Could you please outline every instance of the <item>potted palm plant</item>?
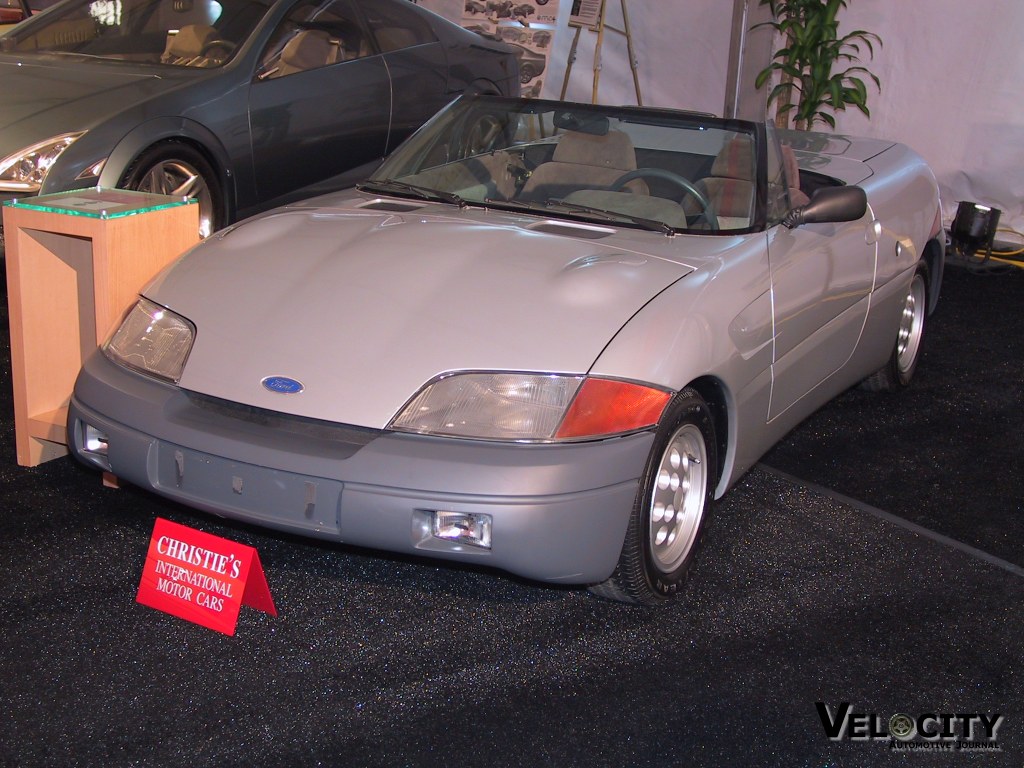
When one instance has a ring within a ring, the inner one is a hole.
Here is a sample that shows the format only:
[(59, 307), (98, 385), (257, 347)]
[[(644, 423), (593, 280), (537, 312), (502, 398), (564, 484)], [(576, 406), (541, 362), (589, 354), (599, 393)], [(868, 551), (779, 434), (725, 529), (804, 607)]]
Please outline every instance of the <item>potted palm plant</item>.
[(838, 18), (840, 9), (847, 7), (847, 0), (760, 0), (760, 5), (768, 5), (774, 19), (752, 27), (772, 27), (781, 38), (782, 47), (774, 52), (771, 63), (756, 76), (755, 85), (759, 89), (777, 76), (778, 80), (769, 93), (768, 104), (776, 103), (776, 123), (783, 128), (788, 128), (791, 118), (795, 129), (806, 130), (821, 122), (835, 128), (835, 112), (854, 106), (869, 118), (867, 77), (881, 91), (879, 78), (858, 62), (864, 50), (873, 59), (875, 44), (882, 45), (878, 34), (859, 29), (840, 36)]

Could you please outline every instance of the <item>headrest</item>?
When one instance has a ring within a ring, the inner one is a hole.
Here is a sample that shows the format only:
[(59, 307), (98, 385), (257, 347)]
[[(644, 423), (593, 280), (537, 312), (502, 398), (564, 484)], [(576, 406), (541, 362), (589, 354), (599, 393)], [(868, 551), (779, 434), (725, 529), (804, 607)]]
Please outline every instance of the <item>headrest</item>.
[(207, 43), (216, 38), (217, 32), (215, 28), (209, 25), (191, 24), (184, 26), (174, 35), (169, 38), (165, 52), (165, 57), (176, 58), (194, 58), (200, 56)]
[(635, 152), (630, 137), (621, 131), (610, 131), (604, 135), (568, 131), (562, 135), (551, 159), (556, 162), (579, 164), (621, 170), (632, 170), (636, 168)]
[(712, 166), (711, 176), (722, 177), (752, 181), (755, 179), (753, 165), (752, 144), (751, 139), (744, 137), (738, 137), (732, 139), (721, 149)]
[(281, 62), (299, 70), (306, 70), (324, 66), (330, 61), (334, 53), (330, 38), (327, 33), (319, 30), (304, 30), (295, 35), (285, 46), (281, 55)]

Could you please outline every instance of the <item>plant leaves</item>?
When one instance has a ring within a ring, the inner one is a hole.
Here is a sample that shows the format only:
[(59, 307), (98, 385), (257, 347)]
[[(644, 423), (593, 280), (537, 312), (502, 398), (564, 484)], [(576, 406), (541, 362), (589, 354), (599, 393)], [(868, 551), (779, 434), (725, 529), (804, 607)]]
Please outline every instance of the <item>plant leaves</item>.
[[(760, 5), (769, 7), (774, 20), (753, 25), (752, 29), (769, 25), (783, 37), (783, 45), (772, 54), (772, 63), (756, 75), (755, 86), (761, 89), (777, 71), (785, 80), (772, 88), (767, 100), (768, 105), (778, 102), (777, 115), (793, 113), (797, 127), (809, 127), (822, 122), (835, 129), (834, 112), (843, 111), (851, 104), (868, 117), (866, 77), (881, 91), (880, 79), (860, 63), (862, 54), (873, 60), (876, 45), (883, 46), (878, 34), (860, 28), (840, 36), (838, 16), (841, 10), (848, 7), (848, 0), (759, 0)], [(850, 64), (844, 69), (835, 67), (839, 63)]]

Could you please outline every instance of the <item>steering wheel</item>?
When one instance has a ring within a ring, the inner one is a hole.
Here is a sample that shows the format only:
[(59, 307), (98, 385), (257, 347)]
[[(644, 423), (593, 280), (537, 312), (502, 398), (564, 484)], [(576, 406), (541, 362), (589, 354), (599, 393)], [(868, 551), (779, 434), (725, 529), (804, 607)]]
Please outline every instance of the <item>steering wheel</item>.
[(718, 230), (716, 217), (710, 214), (711, 204), (705, 195), (689, 180), (673, 172), (658, 168), (640, 168), (626, 172), (615, 180), (610, 187), (610, 191), (619, 191), (632, 180), (644, 178), (655, 178), (670, 182), (683, 190), (694, 198), (701, 207), (701, 214), (712, 230)]
[(505, 127), (495, 115), (483, 114), (479, 119), (469, 130), (465, 142), (465, 149), (467, 154), (477, 155), (492, 151), (498, 146)]
[(208, 57), (210, 52), (218, 49), (223, 50), (224, 54), (221, 58), (225, 59), (229, 57), (236, 47), (236, 43), (230, 41), (225, 39), (215, 39), (207, 42), (203, 47), (200, 54), (203, 57)]

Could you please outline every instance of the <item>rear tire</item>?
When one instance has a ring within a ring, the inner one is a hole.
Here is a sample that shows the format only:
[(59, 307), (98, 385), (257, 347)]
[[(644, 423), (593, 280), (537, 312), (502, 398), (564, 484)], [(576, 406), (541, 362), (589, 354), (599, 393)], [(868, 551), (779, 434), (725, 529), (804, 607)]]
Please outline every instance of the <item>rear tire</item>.
[(906, 296), (895, 345), (889, 360), (884, 366), (862, 382), (862, 387), (867, 390), (895, 392), (908, 386), (914, 376), (921, 354), (925, 330), (928, 301), (929, 270), (927, 264), (922, 260), (917, 267)]
[(708, 406), (695, 390), (687, 388), (680, 392), (669, 405), (658, 428), (633, 507), (618, 564), (609, 580), (590, 587), (592, 593), (612, 600), (650, 605), (661, 603), (679, 593), (684, 585), (698, 549), (705, 519), (710, 509), (717, 473), (717, 450), (713, 420)]
[(198, 199), (200, 219), (200, 236), (206, 237), (227, 224), (223, 193), (216, 171), (203, 154), (189, 144), (179, 141), (169, 141), (153, 146), (142, 152), (125, 172), (119, 186), (124, 188), (160, 194)]

